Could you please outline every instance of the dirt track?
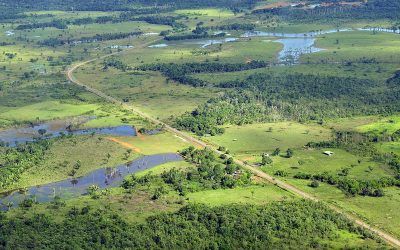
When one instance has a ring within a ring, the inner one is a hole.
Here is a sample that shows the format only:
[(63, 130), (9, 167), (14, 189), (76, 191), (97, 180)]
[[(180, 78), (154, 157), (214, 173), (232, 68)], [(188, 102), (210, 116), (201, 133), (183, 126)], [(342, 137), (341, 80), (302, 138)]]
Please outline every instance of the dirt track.
[[(154, 123), (163, 125), (165, 129), (179, 137), (180, 137), (197, 146), (203, 147), (207, 147), (220, 154), (220, 152), (215, 148), (202, 141), (197, 139), (166, 124), (144, 113), (136, 108), (102, 92), (89, 86), (75, 78), (73, 74), (77, 69), (89, 63), (115, 55), (121, 54), (128, 50), (132, 50), (145, 47), (161, 39), (155, 39), (155, 40), (148, 42), (136, 47), (118, 52), (117, 52), (76, 64), (67, 70), (66, 74), (68, 79), (73, 83), (82, 87), (98, 96), (103, 98), (110, 102), (120, 105), (129, 110)], [(276, 179), (255, 167), (246, 164), (239, 160), (235, 160), (236, 163), (252, 172), (256, 175), (276, 185), (281, 188), (304, 198), (313, 200), (314, 201), (320, 201), (319, 199), (291, 185)], [(332, 209), (346, 216), (355, 223), (360, 226), (373, 232), (393, 246), (400, 249), (400, 240), (381, 230), (373, 227), (361, 220), (343, 211), (338, 207), (328, 204)]]

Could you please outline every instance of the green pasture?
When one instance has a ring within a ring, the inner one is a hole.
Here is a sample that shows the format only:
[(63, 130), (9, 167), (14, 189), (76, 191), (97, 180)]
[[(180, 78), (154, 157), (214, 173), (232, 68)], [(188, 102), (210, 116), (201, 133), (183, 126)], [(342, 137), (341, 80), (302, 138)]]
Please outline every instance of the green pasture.
[(338, 206), (344, 210), (359, 217), (376, 227), (381, 228), (397, 237), (400, 237), (400, 221), (398, 218), (398, 205), (400, 201), (400, 191), (398, 187), (385, 188), (385, 197), (369, 197), (359, 196), (351, 197), (347, 196), (337, 188), (320, 182), (320, 186), (316, 188), (309, 187), (310, 180), (300, 180), (289, 178), (285, 178), (286, 181), (304, 191), (312, 194), (322, 200), (332, 204)]
[(398, 141), (396, 142), (386, 142), (377, 144), (376, 147), (380, 152), (385, 153), (393, 153), (399, 155), (400, 155), (400, 142)]
[[(28, 15), (28, 18), (33, 18), (42, 20), (47, 18), (49, 17), (40, 17), (40, 15), (47, 15), (49, 14), (55, 16), (51, 18), (57, 18), (69, 20), (70, 19), (85, 18), (90, 17), (95, 18), (101, 16), (109, 16), (115, 14), (116, 14), (116, 12), (112, 12), (92, 11), (67, 11), (53, 10), (49, 10), (47, 11), (37, 11), (25, 12), (26, 15)], [(35, 15), (39, 15), (39, 18), (34, 16)], [(31, 17), (29, 16), (34, 15)]]
[(180, 162), (175, 162), (167, 163), (157, 166), (153, 168), (138, 172), (139, 173), (135, 174), (137, 177), (141, 177), (147, 175), (147, 174), (156, 175), (160, 175), (165, 172), (167, 172), (173, 169), (182, 170), (184, 170), (193, 167), (193, 165), (185, 161), (178, 161)]
[(251, 154), (256, 153), (260, 154), (265, 152), (270, 153), (276, 148), (281, 148), (283, 150), (290, 148), (300, 148), (309, 142), (314, 141), (319, 141), (328, 140), (331, 136), (330, 130), (313, 124), (302, 124), (294, 122), (279, 122), (275, 123), (254, 124), (239, 126), (226, 126), (225, 134), (212, 137), (205, 138), (213, 144), (226, 147), (232, 153), (236, 155)]
[(398, 115), (395, 115), (391, 116), (382, 118), (377, 121), (372, 123), (359, 126), (357, 128), (358, 131), (366, 133), (366, 132), (376, 134), (380, 134), (384, 133), (391, 134), (399, 130), (400, 130), (400, 116)]
[(325, 126), (332, 129), (339, 131), (357, 131), (357, 128), (375, 122), (379, 119), (377, 116), (355, 116), (357, 117), (340, 118), (328, 120), (325, 122)]
[(400, 40), (398, 34), (387, 33), (383, 32), (378, 32), (375, 34), (371, 31), (354, 31), (350, 32), (343, 32), (328, 34), (317, 39), (316, 46), (327, 50), (316, 53), (304, 55), (301, 60), (305, 62), (310, 61), (314, 62), (325, 61), (331, 61), (335, 62), (359, 60), (364, 58), (369, 59), (374, 59), (379, 62), (388, 63), (398, 63), (399, 59), (396, 55), (400, 53)]
[(171, 26), (150, 24), (145, 22), (141, 22), (132, 22), (110, 23), (101, 24), (93, 23), (95, 24), (77, 25), (70, 25), (68, 29), (62, 30), (51, 27), (42, 29), (25, 30), (21, 31), (17, 31), (15, 36), (19, 36), (26, 37), (35, 42), (41, 41), (49, 38), (54, 37), (65, 39), (78, 40), (84, 37), (90, 37), (94, 36), (98, 34), (117, 33), (141, 32), (148, 33), (158, 33), (164, 30), (167, 30), (171, 28)]
[(125, 147), (125, 148), (129, 148), (133, 149), (141, 154), (148, 155), (166, 153), (174, 153), (186, 148), (192, 144), (187, 141), (168, 132), (164, 132), (156, 135), (143, 135), (132, 137), (112, 137), (118, 140), (119, 144)]
[(288, 199), (292, 199), (295, 197), (290, 193), (271, 184), (265, 184), (261, 185), (253, 185), (245, 187), (239, 187), (232, 189), (227, 189), (209, 190), (193, 193), (189, 193), (187, 196), (189, 203), (198, 203), (205, 204), (211, 206), (219, 206), (233, 204), (247, 204), (264, 205), (270, 203), (274, 201), (279, 201)]
[(157, 74), (145, 72), (124, 72), (114, 69), (110, 69), (106, 71), (101, 70), (101, 65), (90, 66), (83, 67), (77, 71), (76, 76), (79, 80), (83, 81), (93, 87), (99, 89), (108, 94), (116, 98), (128, 100), (128, 103), (153, 116), (164, 120), (191, 110), (208, 100), (211, 96), (215, 95), (215, 91), (211, 89), (202, 89), (170, 82), (166, 82), (165, 78)]
[(138, 50), (132, 50), (120, 56), (121, 60), (129, 65), (136, 66), (143, 64), (162, 62), (165, 63), (182, 63), (195, 62), (214, 61), (230, 63), (247, 62), (253, 60), (258, 60), (271, 61), (275, 60), (277, 54), (283, 45), (273, 42), (267, 39), (255, 38), (250, 39), (242, 38), (237, 41), (221, 44), (216, 44), (203, 48), (199, 41), (209, 40), (210, 39), (189, 40), (168, 42), (164, 41), (158, 41), (154, 44), (168, 43), (170, 47), (160, 48), (146, 48)]
[[(281, 170), (287, 172), (291, 176), (300, 173), (318, 174), (321, 173), (326, 172), (334, 174), (338, 174), (341, 170), (346, 168), (349, 169), (348, 177), (360, 180), (369, 180), (378, 179), (382, 177), (389, 177), (393, 175), (393, 171), (382, 164), (375, 162), (368, 158), (354, 155), (341, 149), (331, 148), (327, 149), (299, 149), (294, 151), (293, 157), (289, 158), (285, 158), (285, 152), (281, 152), (281, 156), (276, 156), (272, 157), (273, 163), (269, 165), (262, 167), (263, 170), (273, 175), (276, 171)], [(323, 154), (324, 151), (330, 151), (334, 152), (334, 156), (328, 156)], [(261, 156), (254, 158), (256, 162), (261, 162)]]
[(234, 15), (235, 14), (231, 11), (227, 9), (220, 9), (210, 8), (207, 8), (203, 9), (184, 9), (176, 10), (175, 13), (190, 16), (199, 16), (218, 17), (233, 17)]
[(47, 120), (72, 116), (77, 116), (82, 115), (88, 112), (92, 112), (98, 108), (98, 104), (76, 104), (62, 103), (58, 101), (47, 101), (22, 107), (15, 109), (2, 113), (0, 113), (0, 117), (3, 119), (15, 121), (33, 121), (38, 119), (41, 120)]

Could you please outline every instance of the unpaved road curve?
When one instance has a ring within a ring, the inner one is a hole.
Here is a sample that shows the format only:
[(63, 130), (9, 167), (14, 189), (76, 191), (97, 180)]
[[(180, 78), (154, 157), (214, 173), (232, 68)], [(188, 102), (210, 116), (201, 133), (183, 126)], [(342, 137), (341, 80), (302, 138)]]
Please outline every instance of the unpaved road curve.
[[(74, 65), (66, 71), (66, 76), (72, 83), (85, 88), (85, 89), (110, 102), (121, 105), (125, 108), (154, 123), (163, 125), (165, 129), (179, 137), (184, 139), (199, 147), (208, 147), (217, 153), (222, 154), (216, 148), (202, 141), (176, 129), (150, 116), (134, 107), (106, 94), (99, 90), (89, 86), (74, 77), (74, 73), (78, 68), (101, 59), (104, 59), (111, 56), (121, 54), (127, 51), (145, 47), (162, 39), (156, 39), (133, 48), (109, 54), (97, 58), (82, 62)], [(318, 198), (291, 185), (282, 181), (278, 180), (255, 167), (238, 160), (235, 160), (235, 162), (256, 175), (279, 187), (304, 198), (313, 200), (314, 201), (320, 201)], [(393, 246), (400, 249), (400, 240), (381, 230), (373, 227), (361, 220), (345, 212), (339, 208), (330, 204), (326, 204), (332, 209), (339, 213), (344, 215), (358, 225), (376, 234)]]

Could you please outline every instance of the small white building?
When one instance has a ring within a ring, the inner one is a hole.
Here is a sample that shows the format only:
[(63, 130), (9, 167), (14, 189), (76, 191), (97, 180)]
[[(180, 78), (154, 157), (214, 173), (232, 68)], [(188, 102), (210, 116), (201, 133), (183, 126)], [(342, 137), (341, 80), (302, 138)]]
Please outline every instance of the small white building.
[(322, 153), (328, 156), (333, 156), (334, 154), (334, 152), (330, 151), (325, 151)]

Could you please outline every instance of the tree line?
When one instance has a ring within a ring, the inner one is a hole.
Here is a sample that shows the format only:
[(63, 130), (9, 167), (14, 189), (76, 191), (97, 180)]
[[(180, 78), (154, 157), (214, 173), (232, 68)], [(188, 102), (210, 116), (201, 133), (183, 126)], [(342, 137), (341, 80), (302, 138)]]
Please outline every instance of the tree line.
[[(242, 80), (236, 80), (218, 83), (214, 86), (226, 89), (225, 95), (210, 99), (206, 104), (201, 105), (193, 111), (176, 118), (175, 125), (179, 128), (194, 132), (200, 135), (209, 134), (214, 135), (224, 131), (218, 129), (219, 126), (226, 124), (245, 124), (255, 122), (271, 122), (285, 120), (292, 120), (302, 122), (311, 120), (323, 123), (324, 119), (336, 117), (348, 117), (358, 115), (365, 115), (382, 114), (389, 115), (400, 111), (400, 103), (396, 100), (400, 99), (400, 88), (395, 77), (385, 82), (381, 82), (373, 80), (348, 77), (341, 77), (303, 74), (298, 73), (294, 74), (277, 75), (266, 73), (255, 73)], [(177, 77), (176, 81), (194, 86), (209, 86), (213, 84), (197, 79), (193, 76), (186, 76), (182, 79)], [(182, 74), (189, 73), (182, 70)], [(170, 75), (175, 76), (175, 71)]]
[(166, 9), (169, 11), (181, 8), (192, 8), (211, 7), (228, 8), (237, 11), (247, 8), (252, 8), (255, 4), (262, 0), (237, 0), (233, 1), (229, 0), (177, 0), (173, 1), (165, 0), (105, 0), (101, 1), (95, 0), (89, 0), (85, 1), (77, 0), (68, 0), (64, 1), (52, 0), (21, 0), (17, 1), (7, 0), (1, 0), (0, 5), (5, 10), (1, 13), (4, 17), (7, 13), (20, 13), (28, 11), (52, 10), (73, 11), (130, 11), (135, 12), (138, 14), (156, 14)]
[(231, 72), (248, 70), (267, 67), (269, 64), (264, 61), (260, 61), (254, 60), (248, 63), (221, 63), (215, 62), (193, 63), (178, 64), (172, 63), (160, 63), (148, 64), (140, 66), (136, 68), (137, 70), (148, 71), (159, 71), (170, 79), (178, 82), (182, 84), (189, 85), (196, 87), (203, 87), (209, 85), (208, 83), (204, 81), (190, 76), (190, 74), (203, 73)]
[(168, 35), (169, 32), (165, 31), (167, 32), (163, 32), (159, 34), (164, 35), (164, 39), (167, 41), (187, 40), (190, 39), (206, 39), (204, 38), (210, 39), (221, 38), (226, 36), (226, 33), (212, 34), (207, 33), (209, 32), (197, 33), (182, 34), (172, 35)]
[(53, 27), (59, 29), (67, 29), (68, 27), (67, 25), (68, 23), (62, 20), (59, 20), (55, 19), (49, 22), (37, 23), (21, 24), (16, 27), (16, 30), (22, 30), (44, 28)]
[(124, 12), (117, 16), (100, 16), (95, 18), (89, 17), (73, 19), (69, 20), (59, 19), (54, 19), (49, 22), (35, 23), (21, 24), (16, 27), (16, 30), (22, 30), (43, 28), (52, 27), (60, 29), (67, 29), (69, 25), (84, 25), (96, 23), (97, 24), (113, 23), (117, 23), (131, 21), (142, 21), (147, 23), (152, 24), (166, 25), (174, 27), (180, 27), (183, 25), (175, 22), (183, 17), (179, 16), (165, 16), (161, 15), (153, 16), (136, 16), (131, 12)]
[[(345, 5), (322, 6), (311, 9), (305, 9), (293, 7), (278, 8), (272, 9), (263, 9), (254, 11), (255, 14), (266, 13), (276, 15), (292, 21), (308, 22), (319, 21), (336, 21), (339, 19), (348, 19), (352, 20), (357, 19), (390, 19), (396, 21), (398, 21), (400, 17), (400, 2), (396, 0), (369, 0), (368, 2), (358, 7), (354, 7), (350, 5), (344, 6)], [(321, 3), (325, 1), (315, 1)]]
[(117, 213), (106, 209), (99, 209), (87, 206), (81, 207), (73, 207), (60, 214), (57, 219), (48, 213), (44, 214), (34, 213), (30, 216), (9, 216), (0, 212), (0, 248), (7, 249), (25, 249), (29, 248), (44, 249), (56, 248), (61, 249), (172, 249), (312, 249), (332, 248), (345, 243), (338, 232), (343, 231), (355, 234), (359, 237), (372, 242), (381, 248), (387, 247), (379, 239), (357, 226), (342, 215), (333, 211), (321, 203), (317, 203), (306, 200), (276, 202), (266, 206), (234, 205), (215, 207), (210, 207), (202, 205), (188, 205), (175, 212), (158, 214), (148, 217), (143, 223), (130, 223)]
[[(297, 179), (314, 180), (329, 184), (335, 186), (344, 192), (345, 194), (353, 196), (358, 195), (374, 197), (381, 197), (385, 195), (383, 188), (396, 186), (400, 188), (400, 180), (394, 178), (384, 177), (377, 180), (357, 180), (359, 179), (345, 177), (326, 172), (319, 174), (297, 173), (293, 177)], [(341, 175), (345, 175), (343, 172)]]
[(38, 42), (39, 45), (53, 47), (61, 46), (67, 44), (68, 44), (90, 43), (103, 41), (116, 40), (123, 39), (135, 36), (139, 36), (143, 34), (143, 32), (129, 32), (125, 33), (119, 32), (121, 33), (111, 33), (97, 34), (93, 36), (87, 37), (83, 37), (77, 40), (66, 39), (56, 38), (49, 38)]

